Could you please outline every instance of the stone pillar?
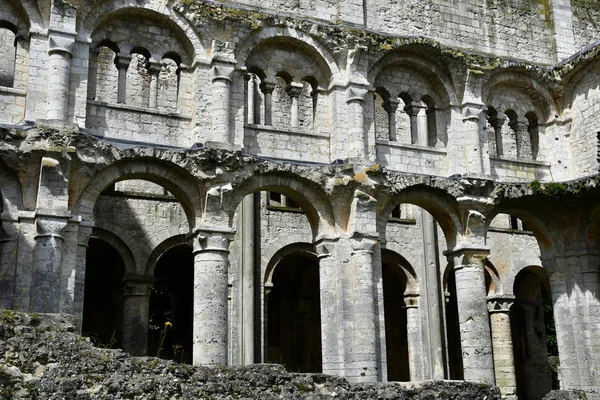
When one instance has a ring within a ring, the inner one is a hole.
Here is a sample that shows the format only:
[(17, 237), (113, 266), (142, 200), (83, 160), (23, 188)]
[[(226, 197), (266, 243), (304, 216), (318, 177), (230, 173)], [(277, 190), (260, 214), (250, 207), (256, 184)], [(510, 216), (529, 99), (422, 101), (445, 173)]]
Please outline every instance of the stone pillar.
[(52, 33), (50, 37), (48, 55), (49, 53), (48, 74), (47, 111), (47, 120), (54, 121), (61, 126), (65, 124), (67, 120), (69, 97), (69, 92), (70, 70), (72, 54), (71, 50), (74, 43), (74, 37), (55, 33)]
[(148, 102), (150, 108), (157, 108), (158, 104), (158, 97), (159, 87), (158, 83), (159, 77), (162, 67), (162, 63), (151, 60), (148, 63), (148, 72), (151, 79), (150, 83), (149, 98), (149, 104)]
[(255, 113), (255, 87), (256, 83), (255, 78), (253, 74), (244, 74), (245, 86), (245, 100), (246, 110), (245, 115), (246, 119), (245, 120), (246, 124), (256, 124)]
[(419, 293), (405, 293), (404, 299), (406, 308), (407, 338), (407, 342), (409, 358), (410, 381), (421, 381), (427, 378), (423, 375), (423, 352), (420, 316), (419, 313)]
[(485, 110), (484, 104), (470, 103), (465, 103), (463, 106), (463, 114), (462, 118), (463, 122), (463, 141), (464, 155), (467, 162), (466, 173), (470, 175), (480, 176), (484, 173), (483, 150), (483, 145), (482, 140), (483, 132), (482, 115)]
[(228, 360), (228, 294), (229, 244), (234, 232), (227, 228), (221, 229), (208, 227), (204, 227), (195, 231), (193, 239), (194, 269), (194, 309), (193, 332), (193, 365), (226, 365)]
[(344, 341), (343, 318), (342, 312), (343, 308), (341, 295), (343, 284), (343, 279), (342, 272), (338, 267), (335, 253), (339, 238), (319, 238), (316, 244), (316, 248), (319, 261), (320, 291), (321, 321), (322, 365), (322, 369), (323, 373), (333, 375), (344, 376), (344, 354), (343, 349)]
[[(596, 254), (588, 254), (582, 258), (581, 283), (585, 307), (584, 314), (584, 331), (582, 332), (588, 339), (586, 344), (592, 361), (589, 366), (590, 371), (599, 371), (600, 365), (600, 256)], [(600, 392), (600, 373), (591, 374), (591, 379), (587, 385), (582, 388), (585, 390), (593, 389)]]
[(397, 139), (396, 115), (396, 112), (399, 105), (399, 101), (390, 99), (383, 104), (384, 110), (388, 113), (389, 141), (396, 141)]
[(369, 237), (353, 237), (351, 241), (352, 250), (349, 268), (345, 284), (350, 286), (345, 288), (344, 311), (346, 319), (345, 324), (349, 323), (350, 315), (353, 321), (352, 331), (346, 336), (345, 344), (346, 378), (354, 382), (374, 382), (382, 380), (380, 367), (379, 350), (378, 342), (376, 302), (375, 296), (374, 277), (373, 248), (377, 241)]
[[(78, 321), (82, 321), (83, 316), (85, 280), (88, 242), (92, 232), (93, 226), (91, 222), (88, 221), (80, 223), (77, 238), (77, 248), (76, 261), (75, 276), (73, 300), (73, 312)], [(78, 329), (81, 329), (82, 323), (77, 323)]]
[(61, 270), (62, 248), (64, 239), (60, 232), (66, 227), (68, 220), (68, 216), (48, 215), (38, 213), (35, 220), (37, 231), (35, 238), (35, 245), (33, 251), (33, 261), (32, 282), (30, 290), (30, 307), (33, 312), (54, 313), (59, 312), (60, 285)]
[(238, 309), (238, 313), (241, 313), (241, 325), (238, 327), (241, 332), (241, 336), (240, 346), (241, 354), (239, 358), (241, 365), (249, 365), (254, 363), (255, 321), (255, 246), (260, 245), (256, 241), (255, 235), (256, 223), (254, 216), (255, 208), (256, 204), (255, 199), (255, 193), (245, 196), (242, 202), (241, 222), (240, 226), (242, 231), (242, 257), (240, 282), (241, 302)]
[(90, 52), (88, 66), (89, 64), (88, 71), (88, 79), (87, 96), (87, 100), (95, 100), (97, 93), (97, 80), (98, 58), (99, 52), (97, 48), (95, 49), (91, 49)]
[(11, 217), (8, 213), (0, 215), (0, 307), (10, 309), (14, 308), (14, 300), (16, 283), (17, 263), (18, 239), (18, 219)]
[(488, 306), (492, 338), (494, 362), (494, 366), (496, 385), (500, 388), (503, 398), (516, 400), (516, 379), (514, 361), (514, 356), (510, 317), (510, 309), (514, 303), (514, 296), (505, 295), (503, 296), (494, 296), (488, 298)]
[(424, 248), (423, 259), (424, 270), (423, 279), (422, 278), (425, 291), (422, 308), (426, 314), (428, 326), (426, 330), (426, 335), (428, 339), (428, 357), (430, 369), (424, 377), (425, 379), (444, 380), (444, 349), (442, 336), (443, 322), (441, 310), (443, 306), (442, 297), (442, 291), (440, 281), (440, 269), (438, 260), (437, 243), (437, 228), (433, 217), (426, 210), (421, 210), (421, 221)]
[(409, 116), (410, 124), (411, 140), (411, 144), (419, 144), (418, 111), (418, 103), (412, 103), (405, 106), (404, 110)]
[(231, 125), (230, 121), (231, 87), (233, 73), (235, 69), (232, 64), (214, 63), (212, 69), (213, 75), (211, 88), (212, 96), (212, 111), (213, 129), (214, 133), (213, 140), (219, 142), (226, 143), (230, 143), (230, 129)]
[(531, 159), (531, 144), (529, 136), (528, 125), (528, 121), (515, 120), (517, 121), (513, 121), (508, 125), (514, 130), (516, 139), (517, 157), (521, 159)]
[(123, 312), (123, 350), (135, 356), (145, 356), (147, 351), (149, 311), (150, 296), (154, 281), (153, 277), (149, 276), (125, 276), (123, 290), (123, 299), (124, 303)]
[[(118, 70), (118, 76), (117, 99), (117, 103), (122, 104), (126, 104), (126, 83), (127, 71), (130, 65), (132, 59), (132, 55), (118, 54), (115, 58), (114, 63)], [(152, 101), (152, 94), (150, 97), (150, 101)]]
[(496, 117), (489, 121), (494, 130), (496, 146), (496, 156), (500, 156), (504, 155), (503, 140), (502, 129), (507, 119), (507, 117), (505, 114), (498, 112)]
[(276, 86), (276, 82), (265, 81), (261, 83), (260, 88), (264, 95), (264, 125), (268, 126), (272, 126), (272, 94)]
[(456, 294), (458, 309), (464, 376), (465, 381), (481, 382), (494, 384), (494, 370), (485, 283), (484, 264), (490, 249), (482, 248), (461, 248), (450, 253), (454, 261), (454, 268), (456, 284)]
[(368, 92), (367, 88), (355, 87), (349, 87), (346, 94), (346, 102), (348, 106), (348, 137), (349, 137), (347, 157), (351, 158), (355, 157), (360, 158), (366, 158), (366, 142), (364, 122), (364, 108), (365, 96)]
[(299, 128), (299, 106), (298, 102), (304, 86), (300, 83), (292, 82), (286, 87), (286, 92), (291, 98), (292, 103), (291, 106), (291, 120), (290, 124), (292, 128)]

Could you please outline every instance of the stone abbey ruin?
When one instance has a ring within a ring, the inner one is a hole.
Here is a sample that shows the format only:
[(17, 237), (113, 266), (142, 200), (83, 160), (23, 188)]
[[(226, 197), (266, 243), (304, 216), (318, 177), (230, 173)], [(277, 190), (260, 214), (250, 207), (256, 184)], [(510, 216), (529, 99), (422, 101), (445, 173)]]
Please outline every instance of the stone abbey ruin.
[(591, 399), (600, 397), (600, 15), (600, 3), (594, 0), (231, 0), (220, 3), (200, 0), (0, 0), (0, 308), (29, 312), (75, 314), (78, 330), (99, 345), (121, 348), (134, 355), (155, 355), (195, 365), (242, 365), (278, 362), (291, 371), (327, 373), (355, 383), (452, 379), (496, 384), (505, 398), (540, 399), (553, 389), (584, 390)]

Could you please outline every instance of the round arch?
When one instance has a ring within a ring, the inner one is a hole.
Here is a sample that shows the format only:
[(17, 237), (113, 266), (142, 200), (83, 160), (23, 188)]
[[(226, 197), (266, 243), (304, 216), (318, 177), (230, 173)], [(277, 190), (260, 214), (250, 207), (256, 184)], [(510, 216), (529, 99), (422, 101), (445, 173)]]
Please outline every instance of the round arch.
[(443, 103), (450, 104), (458, 104), (459, 100), (448, 72), (427, 58), (415, 53), (400, 49), (389, 52), (383, 55), (371, 68), (368, 73), (367, 78), (369, 82), (373, 83), (382, 70), (394, 64), (403, 64), (410, 68), (413, 68), (418, 73), (432, 80), (434, 88), (437, 88), (444, 97), (440, 99)]
[(177, 235), (169, 238), (160, 243), (152, 252), (148, 258), (144, 271), (145, 271), (144, 275), (149, 276), (153, 276), (156, 265), (158, 261), (166, 252), (175, 247), (186, 245), (190, 245), (186, 235)]
[(341, 72), (333, 56), (327, 48), (312, 36), (295, 29), (287, 27), (268, 27), (255, 32), (246, 39), (239, 47), (236, 55), (236, 59), (239, 65), (245, 65), (252, 50), (262, 42), (268, 39), (280, 37), (292, 39), (302, 44), (304, 48), (308, 49), (312, 53), (317, 53), (327, 65), (330, 73), (332, 77), (332, 81), (342, 77)]
[(308, 255), (313, 257), (317, 257), (317, 255), (313, 244), (305, 242), (296, 242), (285, 245), (278, 250), (270, 259), (267, 265), (263, 281), (264, 286), (272, 286), (272, 282), (273, 274), (276, 268), (283, 258), (293, 254)]
[(404, 188), (387, 202), (379, 212), (377, 219), (379, 233), (385, 238), (387, 224), (387, 220), (393, 209), (400, 204), (407, 203), (420, 207), (429, 212), (440, 226), (446, 239), (448, 249), (454, 249), (458, 239), (458, 234), (463, 231), (463, 225), (460, 211), (456, 200), (453, 196), (441, 189), (431, 187), (424, 184), (418, 184)]
[(393, 268), (394, 268), (402, 274), (406, 280), (406, 286), (405, 293), (415, 294), (419, 294), (419, 285), (416, 272), (410, 263), (402, 255), (395, 251), (385, 248), (381, 248), (382, 264), (385, 263), (389, 264)]
[(553, 115), (558, 114), (558, 109), (552, 96), (548, 90), (535, 79), (523, 72), (512, 70), (502, 70), (491, 75), (488, 79), (483, 82), (480, 95), (482, 100), (487, 104), (487, 100), (493, 88), (501, 84), (508, 84), (516, 87), (524, 91), (531, 99), (533, 103), (543, 114), (543, 122), (548, 121)]
[(130, 246), (118, 236), (112, 232), (98, 227), (94, 227), (90, 236), (90, 238), (98, 239), (112, 246), (119, 254), (123, 260), (125, 267), (125, 275), (136, 275), (136, 264), (135, 259), (130, 249)]
[(148, 158), (126, 159), (112, 163), (96, 174), (79, 194), (75, 193), (70, 196), (69, 205), (75, 215), (81, 215), (89, 218), (93, 213), (95, 202), (102, 191), (111, 184), (120, 181), (131, 179), (138, 179), (147, 180), (162, 186), (172, 193), (182, 206), (187, 217), (190, 229), (195, 226), (196, 220), (200, 213), (201, 197), (195, 178), (182, 168), (175, 164), (160, 160)]
[(20, 183), (16, 175), (15, 176), (1, 160), (0, 163), (0, 213), (7, 212), (15, 212), (20, 209), (22, 209), (22, 191)]
[[(572, 105), (575, 90), (583, 79), (587, 77), (590, 72), (597, 68), (597, 67), (600, 62), (600, 56), (597, 56), (591, 59), (587, 59), (583, 62), (579, 64), (565, 76), (563, 84), (564, 89), (563, 94), (563, 100), (565, 107), (570, 109)], [(594, 47), (600, 47), (599, 45)]]
[(242, 182), (230, 192), (223, 195), (224, 210), (228, 216), (229, 226), (232, 226), (235, 210), (245, 196), (251, 193), (266, 190), (276, 191), (292, 199), (295, 203), (299, 205), (305, 213), (311, 226), (313, 237), (317, 237), (321, 233), (334, 231), (336, 226), (333, 208), (325, 193), (318, 187), (316, 183), (291, 173), (275, 173), (253, 175), (249, 177)]
[(151, 12), (170, 25), (181, 38), (186, 38), (194, 57), (202, 57), (206, 55), (205, 49), (197, 33), (185, 18), (179, 16), (171, 11), (165, 2), (160, 1), (140, 2), (133, 3), (127, 0), (109, 0), (93, 8), (84, 18), (79, 29), (79, 35), (85, 38), (90, 38), (94, 30), (106, 20), (125, 10), (145, 12)]

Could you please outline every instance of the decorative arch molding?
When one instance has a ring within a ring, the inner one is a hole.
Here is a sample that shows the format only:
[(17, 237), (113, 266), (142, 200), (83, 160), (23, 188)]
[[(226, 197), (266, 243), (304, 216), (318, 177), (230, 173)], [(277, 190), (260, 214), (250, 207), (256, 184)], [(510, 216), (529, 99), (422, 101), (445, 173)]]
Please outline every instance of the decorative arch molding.
[[(95, 203), (101, 192), (112, 183), (130, 179), (138, 179), (147, 180), (165, 187), (181, 204), (187, 217), (191, 229), (196, 225), (196, 218), (200, 216), (201, 197), (197, 182), (194, 177), (181, 167), (170, 162), (144, 157), (136, 159), (122, 159), (111, 164), (96, 173), (89, 181), (81, 192), (70, 193), (69, 206), (73, 211), (73, 215), (81, 215), (88, 218), (92, 215)], [(70, 188), (75, 192), (77, 188)]]
[(447, 243), (447, 249), (454, 249), (459, 238), (458, 235), (465, 230), (463, 228), (462, 215), (458, 203), (454, 197), (442, 189), (432, 187), (425, 184), (416, 184), (403, 189), (396, 195), (387, 201), (384, 206), (380, 210), (377, 219), (378, 230), (382, 238), (385, 237), (388, 218), (394, 208), (400, 204), (405, 203), (412, 204), (422, 208), (430, 213), (443, 230)]
[(163, 241), (157, 246), (154, 249), (150, 255), (145, 265), (144, 272), (144, 276), (154, 276), (154, 272), (156, 265), (158, 261), (165, 253), (173, 248), (186, 245), (190, 246), (189, 240), (187, 239), (187, 235), (176, 235), (169, 238)]
[(271, 172), (264, 174), (255, 174), (248, 177), (231, 191), (223, 194), (223, 209), (229, 219), (229, 226), (232, 226), (235, 210), (246, 195), (263, 190), (271, 190), (276, 191), (290, 198), (302, 208), (309, 220), (314, 238), (323, 233), (333, 233), (336, 228), (336, 221), (333, 208), (329, 199), (318, 184), (295, 174), (287, 172)]
[(398, 269), (404, 276), (406, 280), (406, 284), (405, 293), (418, 294), (420, 290), (417, 275), (414, 269), (407, 259), (402, 256), (396, 249), (382, 248), (381, 251), (382, 263), (388, 263), (394, 268)]
[(331, 52), (322, 44), (312, 36), (301, 31), (288, 27), (269, 27), (258, 31), (249, 36), (248, 39), (239, 46), (236, 56), (236, 60), (239, 66), (244, 66), (253, 49), (265, 40), (279, 37), (297, 40), (318, 54), (328, 66), (332, 82), (342, 78), (342, 74)]
[(91, 38), (92, 32), (106, 20), (125, 10), (144, 12), (152, 12), (169, 21), (172, 26), (176, 26), (180, 31), (179, 33), (181, 37), (186, 37), (193, 50), (195, 58), (206, 56), (206, 51), (198, 34), (187, 20), (179, 15), (169, 8), (167, 3), (158, 0), (154, 0), (141, 2), (132, 2), (128, 0), (106, 0), (91, 9), (83, 18), (81, 25), (78, 29), (80, 39), (87, 39)]
[(482, 82), (481, 91), (479, 95), (483, 102), (487, 104), (487, 100), (494, 87), (502, 84), (506, 84), (514, 86), (524, 91), (531, 99), (533, 103), (543, 115), (543, 121), (545, 122), (549, 120), (555, 115), (559, 114), (557, 106), (551, 93), (541, 84), (534, 78), (527, 74), (520, 71), (510, 70), (503, 70), (493, 74), (487, 79)]
[(127, 243), (121, 238), (123, 237), (127, 238), (127, 236), (122, 234), (120, 235), (113, 233), (113, 231), (99, 227), (94, 227), (90, 238), (95, 238), (103, 241), (112, 246), (119, 253), (123, 260), (125, 267), (125, 274), (137, 275), (136, 260), (131, 250), (135, 244), (133, 243)]
[[(289, 255), (296, 254), (308, 255), (317, 258), (317, 255), (313, 244), (305, 242), (292, 242), (293, 238), (289, 238), (291, 243), (283, 245), (269, 257), (266, 255), (262, 259), (269, 258), (263, 279), (263, 286), (272, 286), (272, 278), (276, 268), (282, 259)], [(273, 251), (276, 245), (272, 245), (267, 252), (268, 253)]]
[(433, 87), (441, 90), (440, 92), (444, 97), (438, 100), (447, 105), (451, 105), (460, 103), (449, 72), (443, 69), (435, 63), (422, 56), (415, 53), (399, 50), (387, 53), (373, 64), (367, 75), (368, 82), (373, 84), (380, 73), (383, 69), (395, 64), (400, 64), (414, 69), (416, 73), (433, 80)]

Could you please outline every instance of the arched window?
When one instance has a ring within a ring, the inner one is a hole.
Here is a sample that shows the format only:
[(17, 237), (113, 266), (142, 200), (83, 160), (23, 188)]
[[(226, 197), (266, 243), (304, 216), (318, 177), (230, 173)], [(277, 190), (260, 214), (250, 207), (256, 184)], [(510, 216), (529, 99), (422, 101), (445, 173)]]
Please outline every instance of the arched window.
[(0, 21), (0, 86), (10, 87), (14, 87), (15, 73), (16, 49), (16, 37), (17, 29), (10, 24)]

